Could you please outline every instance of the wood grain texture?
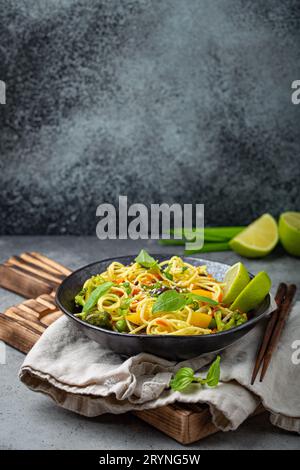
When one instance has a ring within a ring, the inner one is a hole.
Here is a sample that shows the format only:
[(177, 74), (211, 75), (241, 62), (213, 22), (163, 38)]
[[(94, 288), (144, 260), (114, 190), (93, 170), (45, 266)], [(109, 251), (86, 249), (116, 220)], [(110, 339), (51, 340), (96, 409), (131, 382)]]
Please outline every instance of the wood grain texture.
[(47, 327), (63, 314), (57, 309), (53, 295), (44, 294), (34, 299), (29, 299), (15, 306), (8, 308), (4, 313), (0, 315), (0, 339), (4, 341), (11, 346), (27, 354), (29, 351)]
[(4, 265), (0, 265), (0, 286), (6, 289), (16, 293), (26, 298), (34, 298), (43, 293), (49, 293), (53, 290), (53, 286), (48, 283), (44, 280), (40, 279), (35, 276), (31, 276), (27, 273), (21, 270), (16, 267), (12, 267), (6, 264), (2, 264)]
[(135, 415), (146, 422), (182, 444), (189, 444), (197, 441), (217, 432), (218, 430), (211, 421), (211, 415), (208, 406), (204, 405), (197, 405), (175, 404), (149, 410), (145, 410), (134, 412)]
[[(62, 315), (55, 303), (55, 291), (60, 283), (71, 271), (60, 264), (36, 252), (31, 252), (12, 257), (0, 266), (0, 285), (29, 299), (9, 308), (0, 316), (0, 339), (23, 353), (28, 353), (47, 327)], [(178, 403), (154, 409), (133, 412), (136, 416), (182, 444), (190, 444), (218, 431), (212, 422), (208, 406), (202, 405), (189, 405)]]

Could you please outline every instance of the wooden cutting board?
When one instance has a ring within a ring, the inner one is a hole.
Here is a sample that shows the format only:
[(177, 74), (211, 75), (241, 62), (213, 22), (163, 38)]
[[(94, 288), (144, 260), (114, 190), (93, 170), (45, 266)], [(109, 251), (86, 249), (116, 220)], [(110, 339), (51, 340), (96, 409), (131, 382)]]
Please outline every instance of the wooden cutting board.
[[(63, 314), (55, 305), (55, 291), (64, 278), (71, 273), (69, 269), (58, 263), (36, 252), (30, 252), (9, 258), (6, 262), (0, 265), (0, 286), (16, 293), (28, 299), (17, 305), (9, 308), (0, 316), (0, 339), (15, 348), (24, 353), (28, 352), (48, 326)], [(192, 443), (218, 431), (212, 422), (208, 406), (204, 405), (189, 405), (177, 403), (152, 410), (138, 411), (133, 413), (154, 427), (183, 444)]]

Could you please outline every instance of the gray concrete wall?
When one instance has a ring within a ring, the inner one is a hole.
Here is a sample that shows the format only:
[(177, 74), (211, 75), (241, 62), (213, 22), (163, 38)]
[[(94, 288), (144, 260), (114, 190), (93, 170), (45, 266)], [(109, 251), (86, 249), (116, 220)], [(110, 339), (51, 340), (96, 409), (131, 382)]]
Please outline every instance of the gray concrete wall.
[(95, 233), (96, 220), (95, 213), (97, 204), (115, 201), (119, 194), (128, 195), (130, 202), (197, 202), (206, 204), (206, 222), (210, 224), (245, 224), (266, 210), (278, 215), (282, 210), (299, 209), (300, 106), (291, 104), (291, 82), (300, 78), (300, 0), (153, 0), (26, 0), (0, 0), (0, 79), (7, 82), (7, 104), (0, 106), (0, 158), (1, 216), (0, 233), (12, 234)]

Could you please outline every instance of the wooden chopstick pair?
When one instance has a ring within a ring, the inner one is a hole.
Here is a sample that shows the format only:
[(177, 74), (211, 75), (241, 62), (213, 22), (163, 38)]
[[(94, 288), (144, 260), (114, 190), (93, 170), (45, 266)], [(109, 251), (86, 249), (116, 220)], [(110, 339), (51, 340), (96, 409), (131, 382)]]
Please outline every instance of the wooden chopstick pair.
[(257, 354), (251, 381), (252, 386), (262, 364), (262, 369), (260, 377), (260, 382), (263, 380), (271, 360), (273, 354), (277, 346), (286, 321), (289, 314), (296, 291), (296, 286), (292, 284), (288, 286), (284, 283), (281, 283), (278, 288), (275, 298), (277, 305), (277, 309), (271, 314), (268, 322), (265, 331), (262, 341)]

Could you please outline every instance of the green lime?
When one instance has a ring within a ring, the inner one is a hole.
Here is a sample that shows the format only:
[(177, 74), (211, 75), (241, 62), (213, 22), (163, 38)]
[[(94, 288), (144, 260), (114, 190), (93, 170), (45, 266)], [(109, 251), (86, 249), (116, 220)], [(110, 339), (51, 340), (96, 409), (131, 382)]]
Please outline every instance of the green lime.
[(245, 313), (257, 307), (263, 300), (269, 292), (271, 287), (271, 281), (267, 273), (262, 271), (255, 276), (241, 292), (230, 307), (231, 310), (238, 310)]
[(241, 255), (250, 258), (254, 258), (263, 257), (269, 254), (275, 247), (278, 241), (278, 230), (276, 220), (269, 214), (264, 214), (252, 223), (244, 230), (235, 237), (229, 242), (230, 247), (236, 252)]
[(245, 287), (249, 283), (250, 279), (248, 272), (244, 265), (240, 261), (229, 268), (225, 275), (224, 280), (225, 284), (224, 291), (224, 295), (222, 303), (227, 304), (231, 304)]
[(300, 256), (300, 212), (286, 212), (281, 215), (279, 221), (279, 234), (280, 240), (283, 246), (287, 252), (295, 256)]

